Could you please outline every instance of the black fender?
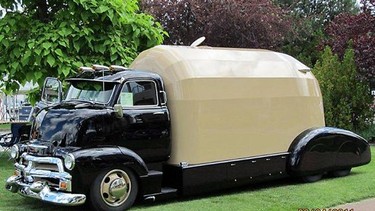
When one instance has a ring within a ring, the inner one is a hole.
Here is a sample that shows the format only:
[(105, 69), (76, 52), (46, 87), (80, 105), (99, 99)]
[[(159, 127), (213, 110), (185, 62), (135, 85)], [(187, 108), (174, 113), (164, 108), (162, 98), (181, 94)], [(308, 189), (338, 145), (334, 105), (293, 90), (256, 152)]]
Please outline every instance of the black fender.
[(73, 176), (73, 185), (79, 185), (72, 188), (78, 190), (83, 187), (78, 187), (83, 184), (84, 188), (88, 188), (97, 175), (104, 169), (112, 167), (125, 167), (129, 168), (134, 171), (135, 174), (140, 177), (148, 174), (148, 169), (145, 163), (140, 156), (131, 150), (123, 147), (113, 146), (102, 146), (98, 147), (83, 148), (76, 150), (70, 153), (75, 157), (75, 166), (72, 172)]
[(366, 164), (370, 162), (371, 158), (370, 146), (366, 140), (360, 136), (350, 131), (331, 127), (324, 127), (320, 128), (314, 128), (306, 130), (296, 137), (290, 146), (288, 150), (290, 154), (287, 164), (287, 170), (290, 175), (295, 176), (302, 176), (318, 174), (338, 170), (348, 169), (349, 168)]
[(11, 131), (12, 135), (14, 138), (14, 142), (17, 143), (21, 141), (24, 141), (29, 139), (29, 135), (31, 130), (31, 124), (27, 122), (19, 122), (15, 123), (11, 123)]

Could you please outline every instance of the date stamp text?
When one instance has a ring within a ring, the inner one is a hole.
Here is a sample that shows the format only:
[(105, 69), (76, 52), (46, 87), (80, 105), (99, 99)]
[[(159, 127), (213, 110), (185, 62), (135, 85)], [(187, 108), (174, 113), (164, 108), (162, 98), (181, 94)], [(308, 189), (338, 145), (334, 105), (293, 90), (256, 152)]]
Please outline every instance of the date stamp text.
[(352, 208), (350, 209), (344, 208), (298, 208), (297, 211), (356, 211)]

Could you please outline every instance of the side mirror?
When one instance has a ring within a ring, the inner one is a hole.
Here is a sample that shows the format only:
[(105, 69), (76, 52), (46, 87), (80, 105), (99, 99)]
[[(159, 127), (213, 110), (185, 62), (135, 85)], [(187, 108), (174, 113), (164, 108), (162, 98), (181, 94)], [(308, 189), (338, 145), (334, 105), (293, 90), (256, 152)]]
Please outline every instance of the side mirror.
[(116, 117), (121, 118), (123, 117), (123, 113), (122, 106), (121, 104), (115, 104), (114, 106), (114, 110)]
[(162, 93), (161, 101), (161, 105), (164, 106), (167, 104), (167, 95), (165, 91), (160, 91), (161, 95)]
[(46, 102), (44, 103), (49, 104), (58, 103), (62, 101), (62, 85), (60, 81), (56, 78), (48, 77), (45, 80), (44, 85), (42, 91), (41, 101)]

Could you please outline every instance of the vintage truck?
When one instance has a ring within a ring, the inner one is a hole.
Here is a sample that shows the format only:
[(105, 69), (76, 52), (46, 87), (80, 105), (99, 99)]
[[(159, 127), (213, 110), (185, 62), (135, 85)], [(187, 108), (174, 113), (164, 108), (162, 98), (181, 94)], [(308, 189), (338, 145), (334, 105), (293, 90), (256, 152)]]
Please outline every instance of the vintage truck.
[[(370, 163), (370, 149), (366, 140), (351, 131), (325, 126), (322, 98), (318, 83), (309, 68), (290, 56), (284, 54), (266, 50), (161, 45), (142, 52), (128, 68), (117, 66), (110, 67), (95, 65), (91, 68), (83, 67), (77, 76), (69, 79), (70, 87), (64, 100), (41, 109), (36, 115), (32, 124), (23, 127), (26, 143), (14, 145), (10, 153), (15, 162), (15, 174), (6, 180), (6, 190), (56, 204), (73, 206), (89, 202), (95, 210), (123, 210), (131, 207), (136, 199), (153, 200), (169, 197), (194, 194), (287, 177), (301, 178), (308, 182), (318, 181), (323, 175), (343, 176), (348, 175), (353, 167)], [(43, 100), (55, 102), (61, 83), (50, 79), (43, 91)]]

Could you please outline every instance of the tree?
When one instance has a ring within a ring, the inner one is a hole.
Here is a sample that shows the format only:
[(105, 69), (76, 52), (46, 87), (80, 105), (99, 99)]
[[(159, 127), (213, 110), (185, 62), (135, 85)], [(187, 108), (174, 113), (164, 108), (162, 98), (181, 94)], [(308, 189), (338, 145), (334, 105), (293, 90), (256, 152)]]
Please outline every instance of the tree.
[(325, 35), (322, 27), (316, 27), (316, 23), (310, 18), (302, 19), (296, 16), (292, 16), (292, 22), (294, 27), (288, 35), (285, 40), (282, 47), (282, 51), (286, 53), (295, 57), (306, 65), (311, 67), (315, 64), (318, 59), (320, 54), (320, 50), (319, 46)]
[(328, 1), (324, 0), (313, 0), (315, 1), (307, 0), (274, 0), (274, 2), (285, 10), (290, 11), (290, 15), (292, 19), (293, 30), (285, 40), (285, 44), (283, 46), (283, 51), (294, 56), (309, 66), (313, 66), (318, 59), (320, 52), (322, 49), (320, 44), (325, 38), (324, 27), (332, 21), (338, 14), (345, 13), (355, 14), (360, 10), (355, 0), (332, 0)]
[(327, 23), (331, 21), (338, 15), (342, 13), (347, 13), (354, 14), (358, 13), (359, 9), (356, 4), (356, 0), (313, 0), (315, 1), (309, 0), (274, 0), (275, 3), (279, 4), (282, 8), (290, 10), (293, 14), (295, 16), (303, 19), (307, 19), (314, 20), (314, 26), (320, 28)]
[(3, 88), (6, 93), (17, 90), (19, 86), (17, 82), (24, 84), (28, 81), (33, 81), (41, 85), (46, 76), (54, 76), (62, 79), (74, 73), (79, 66), (95, 64), (116, 64), (123, 65), (129, 64), (139, 52), (162, 42), (164, 33), (160, 25), (150, 16), (139, 12), (137, 0), (129, 0), (125, 1), (119, 0), (70, 0), (66, 1), (52, 0), (0, 0), (0, 6), (6, 9), (6, 14), (0, 21), (0, 73), (5, 79)]
[(191, 43), (196, 39), (202, 35), (203, 26), (200, 26), (193, 11), (194, 5), (190, 3), (195, 1), (183, 0), (179, 1), (175, 0), (141, 0), (141, 6), (142, 10), (152, 15), (162, 24), (163, 28), (167, 31), (169, 36), (164, 40), (164, 43), (169, 44), (183, 44), (187, 45)]
[(360, 3), (361, 1), (362, 8), (361, 8), (363, 12), (373, 14), (371, 15), (375, 15), (375, 0), (361, 0)]
[(323, 100), (325, 115), (326, 125), (353, 130), (362, 130), (371, 123), (374, 116), (374, 114), (370, 107), (372, 100), (367, 83), (363, 83), (358, 76), (354, 59), (354, 50), (349, 48), (345, 52), (341, 62), (337, 55), (333, 54), (331, 48), (327, 46), (313, 69), (314, 73), (320, 84), (321, 91), (323, 96)]
[(351, 14), (341, 14), (334, 19), (327, 27), (326, 32), (329, 37), (324, 43), (331, 46), (334, 52), (343, 57), (346, 48), (352, 43), (355, 53), (355, 60), (361, 74), (361, 75), (369, 80), (375, 78), (375, 25), (374, 0), (370, 1), (362, 1), (362, 5), (366, 5), (362, 9), (361, 13), (355, 15)]
[(166, 43), (171, 44), (190, 44), (196, 39), (202, 36), (206, 36), (206, 45), (214, 46), (260, 48), (279, 49), (286, 35), (291, 27), (283, 10), (275, 5), (269, 0), (224, 0), (220, 1), (206, 0), (142, 0), (142, 9), (155, 16), (158, 21), (160, 21), (170, 36), (166, 39)]

